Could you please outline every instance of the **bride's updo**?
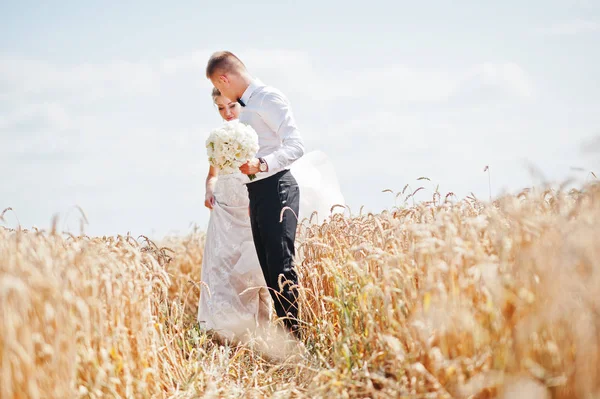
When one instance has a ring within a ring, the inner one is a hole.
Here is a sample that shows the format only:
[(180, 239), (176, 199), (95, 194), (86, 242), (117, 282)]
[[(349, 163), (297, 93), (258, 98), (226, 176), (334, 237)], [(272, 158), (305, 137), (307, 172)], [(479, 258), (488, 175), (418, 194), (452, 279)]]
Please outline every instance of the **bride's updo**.
[(212, 95), (213, 102), (217, 103), (216, 102), (217, 98), (221, 96), (221, 92), (215, 87), (213, 87), (211, 95)]

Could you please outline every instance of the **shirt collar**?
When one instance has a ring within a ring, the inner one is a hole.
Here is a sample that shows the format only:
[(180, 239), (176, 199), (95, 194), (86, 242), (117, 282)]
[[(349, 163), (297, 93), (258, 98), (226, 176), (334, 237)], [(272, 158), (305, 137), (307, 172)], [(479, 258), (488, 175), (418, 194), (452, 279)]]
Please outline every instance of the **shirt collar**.
[(248, 104), (251, 97), (254, 92), (260, 87), (264, 86), (260, 80), (258, 79), (252, 79), (252, 80), (240, 99), (246, 105)]

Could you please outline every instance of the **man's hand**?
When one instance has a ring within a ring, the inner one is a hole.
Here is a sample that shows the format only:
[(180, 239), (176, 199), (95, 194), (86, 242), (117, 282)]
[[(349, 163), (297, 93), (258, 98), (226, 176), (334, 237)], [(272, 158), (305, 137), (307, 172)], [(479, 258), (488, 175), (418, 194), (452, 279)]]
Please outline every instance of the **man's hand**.
[(260, 163), (259, 159), (255, 158), (251, 160), (244, 164), (239, 168), (242, 173), (246, 175), (252, 175), (256, 174), (260, 172)]

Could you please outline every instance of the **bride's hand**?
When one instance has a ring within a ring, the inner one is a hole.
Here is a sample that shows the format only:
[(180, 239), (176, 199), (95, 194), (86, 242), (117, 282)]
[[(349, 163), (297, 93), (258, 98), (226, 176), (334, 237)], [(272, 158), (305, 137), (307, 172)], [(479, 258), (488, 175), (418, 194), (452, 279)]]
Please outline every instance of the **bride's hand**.
[(204, 203), (207, 208), (212, 210), (215, 202), (214, 194), (211, 192), (207, 192), (205, 196), (205, 203)]

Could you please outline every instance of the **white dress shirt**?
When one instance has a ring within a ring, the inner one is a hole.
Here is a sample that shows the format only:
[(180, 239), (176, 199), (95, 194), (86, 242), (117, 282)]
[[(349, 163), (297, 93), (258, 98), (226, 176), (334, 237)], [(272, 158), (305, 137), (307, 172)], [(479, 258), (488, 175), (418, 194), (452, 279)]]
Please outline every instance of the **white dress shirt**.
[(244, 105), (239, 116), (239, 121), (249, 125), (256, 131), (259, 141), (259, 150), (256, 157), (264, 159), (268, 166), (268, 171), (257, 173), (253, 182), (263, 179), (286, 169), (304, 154), (304, 145), (298, 129), (288, 100), (283, 93), (272, 87), (266, 85), (254, 78), (240, 99)]

